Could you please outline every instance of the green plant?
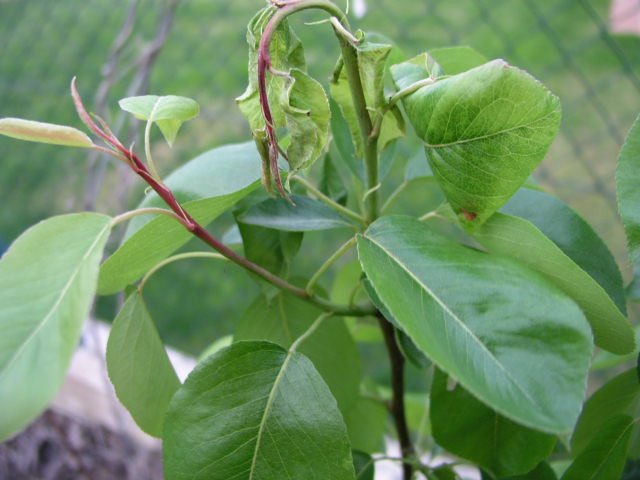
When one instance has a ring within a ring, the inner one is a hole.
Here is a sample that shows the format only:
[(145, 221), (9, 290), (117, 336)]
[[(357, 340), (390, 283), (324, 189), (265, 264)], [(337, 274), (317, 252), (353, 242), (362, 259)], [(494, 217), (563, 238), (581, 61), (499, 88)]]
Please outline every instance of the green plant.
[[(119, 398), (143, 430), (164, 440), (165, 475), (170, 479), (373, 478), (373, 453), (380, 453), (388, 409), (399, 441), (405, 480), (420, 472), (431, 479), (458, 478), (452, 464), (436, 468), (423, 463), (421, 453), (442, 448), (481, 469), (487, 478), (557, 478), (548, 462), (576, 457), (562, 474), (564, 479), (619, 478), (627, 458), (636, 456), (636, 418), (640, 389), (634, 369), (613, 379), (583, 403), (594, 344), (616, 356), (599, 355), (593, 365), (618, 365), (638, 354), (634, 332), (628, 320), (622, 276), (606, 245), (576, 212), (527, 181), (556, 135), (560, 124), (560, 101), (532, 76), (499, 60), (489, 61), (468, 47), (437, 50), (406, 60), (389, 43), (350, 29), (345, 15), (330, 0), (274, 0), (249, 23), (249, 86), (237, 103), (249, 121), (254, 142), (217, 148), (198, 157), (163, 180), (153, 160), (149, 134), (155, 123), (171, 145), (183, 122), (198, 114), (198, 105), (188, 98), (147, 96), (123, 99), (119, 106), (145, 122), (145, 162), (116, 138), (102, 119), (88, 115), (73, 80), (72, 95), (80, 118), (105, 147), (74, 128), (15, 119), (0, 119), (0, 133), (21, 139), (99, 150), (125, 163), (153, 189), (137, 209), (112, 218), (92, 212), (50, 218), (25, 232), (0, 261), (0, 439), (16, 434), (43, 410), (59, 388), (93, 297), (127, 290), (128, 296), (113, 324), (107, 351), (108, 371)], [(143, 289), (150, 276), (168, 263), (192, 257), (230, 261), (249, 271), (264, 289), (237, 324), (233, 345), (213, 347), (183, 385), (177, 378), (143, 300)], [(326, 12), (342, 53), (329, 82), (330, 101), (321, 83), (306, 74), (303, 46), (287, 22), (289, 17), (308, 8)], [(640, 127), (634, 126), (620, 158), (618, 194), (633, 261), (640, 265), (640, 145)], [(300, 248), (304, 233), (329, 229), (349, 231), (346, 241), (307, 279), (288, 278), (288, 268)], [(389, 354), (391, 378), (389, 391), (363, 379), (355, 340), (384, 343)], [(382, 184), (390, 162), (408, 161), (393, 153), (405, 134), (407, 118), (425, 155), (407, 162), (406, 180), (381, 203)], [(412, 420), (404, 376), (407, 362), (433, 377), (428, 397), (430, 422)], [(420, 185), (426, 195), (441, 190), (446, 202), (419, 217), (386, 214), (409, 185)], [(217, 216), (233, 208), (244, 253), (205, 229)], [(329, 296), (317, 284), (355, 246), (359, 263), (344, 265)], [(103, 251), (112, 228), (127, 221), (128, 225), (122, 245), (101, 264)], [(172, 255), (194, 235), (214, 250)], [(322, 161), (319, 186), (301, 172)], [(266, 199), (257, 192), (260, 181), (272, 196)], [(389, 79), (395, 84), (392, 95), (385, 90)]]

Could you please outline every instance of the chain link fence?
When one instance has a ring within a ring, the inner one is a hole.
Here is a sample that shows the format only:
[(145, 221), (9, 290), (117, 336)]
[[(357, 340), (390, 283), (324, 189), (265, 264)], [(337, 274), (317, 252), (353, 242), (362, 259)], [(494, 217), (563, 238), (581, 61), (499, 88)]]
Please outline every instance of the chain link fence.
[[(155, 93), (185, 95), (197, 99), (203, 107), (201, 117), (186, 124), (172, 153), (159, 140), (156, 144), (158, 161), (165, 172), (199, 152), (225, 142), (244, 141), (250, 137), (245, 121), (233, 101), (246, 87), (246, 24), (264, 0), (132, 0), (116, 2), (105, 0), (0, 0), (0, 116), (17, 116), (79, 126), (67, 91), (73, 74), (89, 105), (99, 103), (94, 93), (106, 85), (104, 116), (111, 122), (121, 122), (116, 101), (128, 93), (141, 70), (140, 57), (156, 39), (159, 27), (170, 16), (170, 33), (138, 89)], [(531, 72), (562, 98), (564, 115), (561, 133), (537, 174), (539, 182), (579, 210), (607, 240), (622, 265), (626, 269), (625, 240), (616, 210), (614, 180), (616, 157), (626, 133), (640, 109), (640, 0), (424, 0), (400, 2), (396, 0), (352, 0), (351, 24), (366, 31), (380, 32), (395, 41), (407, 57), (440, 46), (471, 45), (489, 58), (500, 57)], [(0, 250), (31, 224), (48, 215), (82, 209), (87, 190), (87, 174), (92, 171), (83, 152), (0, 139)], [(328, 78), (339, 51), (327, 25), (304, 25), (302, 20), (294, 20), (296, 29), (305, 42), (311, 73), (320, 78)], [(104, 182), (94, 202), (97, 208), (112, 211), (122, 207), (116, 200), (124, 193), (130, 203), (136, 203), (140, 190), (128, 195), (116, 167), (110, 163), (102, 173)], [(113, 42), (123, 33), (128, 18), (132, 29), (120, 51)], [(108, 63), (117, 52), (115, 69)], [(613, 34), (613, 26), (628, 33)], [(312, 13), (307, 20), (322, 18)]]

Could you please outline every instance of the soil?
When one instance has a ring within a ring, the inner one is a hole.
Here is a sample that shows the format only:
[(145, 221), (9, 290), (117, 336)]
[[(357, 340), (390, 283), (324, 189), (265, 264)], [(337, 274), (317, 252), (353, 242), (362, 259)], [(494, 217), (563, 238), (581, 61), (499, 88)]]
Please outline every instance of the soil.
[(135, 443), (127, 436), (112, 431), (102, 426), (84, 424), (78, 420), (48, 410), (25, 431), (7, 442), (0, 444), (0, 480), (158, 480), (163, 478), (161, 452), (157, 450), (150, 450)]

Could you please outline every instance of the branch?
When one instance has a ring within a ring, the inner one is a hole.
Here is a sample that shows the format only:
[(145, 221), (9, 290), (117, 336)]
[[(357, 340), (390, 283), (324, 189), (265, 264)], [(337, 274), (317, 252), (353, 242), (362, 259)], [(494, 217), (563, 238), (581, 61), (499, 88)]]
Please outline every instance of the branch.
[[(395, 330), (392, 324), (390, 323), (378, 312), (377, 315), (378, 321), (384, 336), (385, 343), (389, 354), (391, 366), (391, 378), (393, 397), (392, 395), (391, 410), (400, 444), (403, 459), (411, 458), (415, 452), (410, 437), (406, 416), (404, 404), (404, 358), (396, 343)], [(403, 463), (403, 470), (404, 480), (411, 480), (413, 472), (413, 466), (409, 463)]]

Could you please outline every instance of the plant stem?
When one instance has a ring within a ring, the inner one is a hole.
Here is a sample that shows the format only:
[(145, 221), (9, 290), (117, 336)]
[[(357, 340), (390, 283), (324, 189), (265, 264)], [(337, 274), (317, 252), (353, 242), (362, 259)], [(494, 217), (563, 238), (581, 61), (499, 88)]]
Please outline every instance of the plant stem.
[(316, 197), (316, 198), (345, 216), (362, 224), (366, 223), (364, 217), (338, 203), (323, 193), (307, 180), (300, 176), (293, 176), (291, 179), (301, 184), (305, 189)]
[(306, 291), (311, 295), (315, 286), (322, 275), (339, 259), (356, 244), (356, 237), (354, 236), (336, 250), (336, 252), (325, 261), (325, 262), (319, 269), (311, 278), (308, 283), (306, 287)]
[(145, 215), (158, 214), (168, 216), (185, 225), (182, 217), (173, 212), (173, 211), (161, 208), (150, 207), (148, 208), (142, 208), (126, 212), (117, 216), (113, 218), (111, 222), (111, 226), (113, 227), (120, 224), (130, 220), (135, 217)]
[(144, 287), (148, 281), (157, 271), (170, 264), (184, 259), (201, 258), (208, 258), (222, 260), (228, 260), (222, 255), (217, 253), (207, 252), (186, 252), (188, 253), (178, 254), (167, 258), (157, 264), (150, 270), (146, 273), (138, 285), (138, 290), (141, 294), (144, 288)]
[[(120, 141), (110, 132), (106, 132), (97, 125), (87, 112), (76, 88), (74, 77), (71, 87), (72, 95), (76, 109), (80, 117), (89, 128), (109, 145), (113, 146), (118, 152), (128, 160), (132, 170), (148, 184), (180, 219), (187, 230), (233, 262), (254, 273), (275, 286), (336, 315), (353, 316), (364, 316), (373, 314), (375, 310), (371, 307), (365, 307), (337, 305), (316, 295), (310, 295), (305, 290), (290, 283), (235, 252), (212, 235), (185, 211), (170, 189), (152, 175), (147, 167), (133, 151), (124, 147)], [(119, 155), (115, 151), (113, 155)]]
[[(412, 457), (415, 452), (410, 437), (406, 416), (404, 404), (404, 358), (396, 343), (395, 328), (378, 312), (377, 316), (379, 324), (383, 333), (385, 342), (389, 355), (391, 367), (392, 398), (391, 405), (391, 410), (400, 443), (402, 457), (405, 459)], [(411, 480), (413, 473), (413, 466), (405, 462), (403, 465), (403, 476), (404, 480)]]

